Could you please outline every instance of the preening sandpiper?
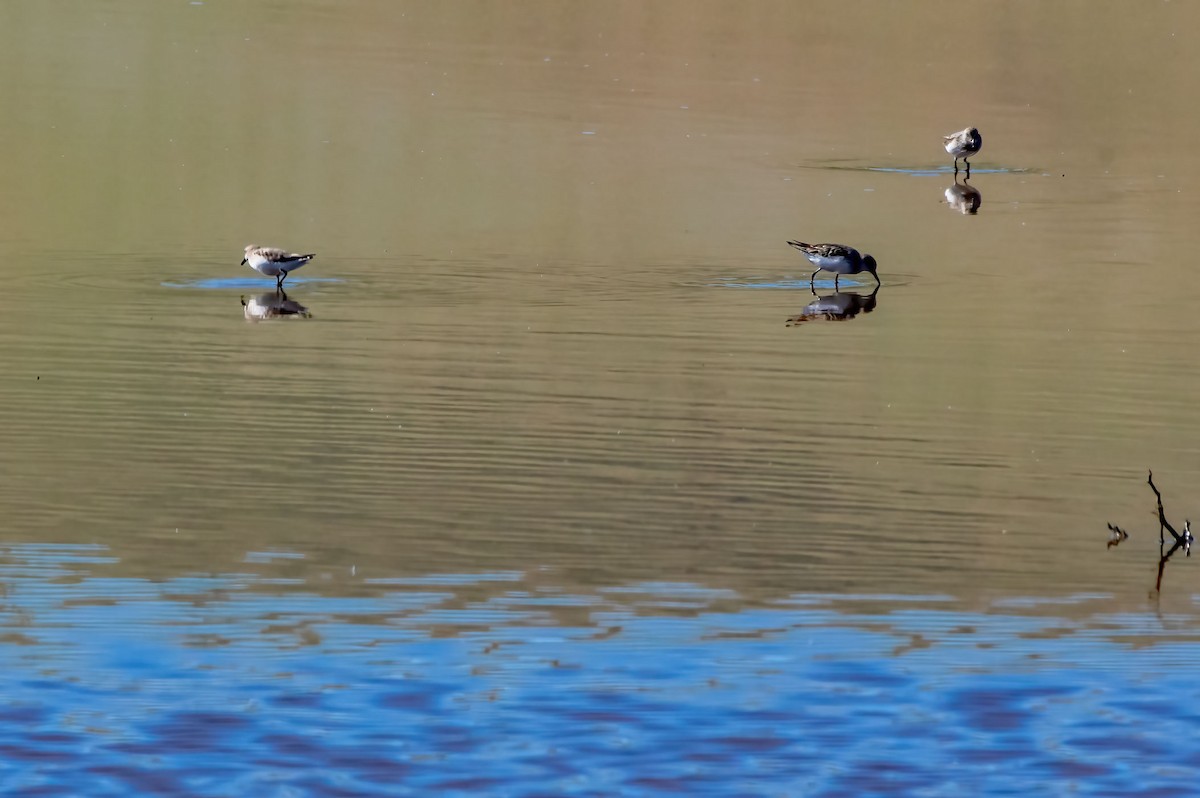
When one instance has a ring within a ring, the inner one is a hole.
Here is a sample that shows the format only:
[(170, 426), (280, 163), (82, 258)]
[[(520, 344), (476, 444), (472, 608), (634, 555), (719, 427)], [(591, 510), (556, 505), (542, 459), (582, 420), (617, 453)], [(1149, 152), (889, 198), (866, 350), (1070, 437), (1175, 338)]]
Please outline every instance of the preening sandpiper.
[(979, 152), (982, 146), (982, 138), (977, 128), (969, 127), (944, 137), (944, 149), (955, 158), (954, 167), (955, 176), (958, 172), (958, 159), (963, 159), (968, 177), (970, 173), (970, 166), (968, 158)]
[(287, 276), (290, 272), (301, 267), (315, 257), (315, 253), (304, 254), (290, 253), (283, 249), (248, 245), (244, 249), (245, 255), (242, 261), (242, 265), (248, 264), (254, 269), (265, 276), (277, 278), (277, 287), (281, 287)]
[(835, 272), (835, 289), (839, 288), (838, 281), (842, 274), (857, 274), (866, 270), (875, 278), (877, 285), (882, 285), (876, 272), (877, 263), (871, 255), (861, 255), (858, 250), (844, 245), (828, 243), (822, 244), (809, 244), (798, 241), (787, 241), (788, 244), (799, 251), (817, 268), (810, 277), (810, 287), (813, 286), (816, 274), (823, 270)]

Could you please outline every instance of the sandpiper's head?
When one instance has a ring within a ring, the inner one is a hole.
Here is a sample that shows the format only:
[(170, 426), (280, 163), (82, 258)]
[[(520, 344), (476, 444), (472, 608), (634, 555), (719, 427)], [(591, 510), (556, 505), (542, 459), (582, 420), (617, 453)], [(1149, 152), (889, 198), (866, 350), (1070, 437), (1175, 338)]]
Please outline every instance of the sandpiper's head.
[(247, 265), (249, 255), (253, 249), (254, 250), (258, 248), (258, 245), (247, 245), (244, 249), (244, 257), (240, 265)]
[(869, 272), (875, 277), (878, 286), (882, 284), (877, 273), (877, 263), (873, 256), (869, 255), (863, 256), (862, 265), (863, 270)]

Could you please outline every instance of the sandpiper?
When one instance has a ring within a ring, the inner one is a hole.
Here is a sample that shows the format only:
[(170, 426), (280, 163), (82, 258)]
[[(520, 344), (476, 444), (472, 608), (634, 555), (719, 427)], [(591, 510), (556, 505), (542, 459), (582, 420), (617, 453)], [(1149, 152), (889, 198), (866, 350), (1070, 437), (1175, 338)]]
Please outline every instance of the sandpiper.
[(863, 256), (854, 248), (839, 244), (809, 244), (798, 241), (787, 241), (789, 245), (798, 250), (817, 268), (810, 277), (810, 288), (813, 286), (816, 274), (823, 270), (835, 272), (835, 290), (841, 274), (857, 274), (863, 271), (871, 273), (879, 286), (881, 283), (876, 272), (877, 265), (875, 259), (870, 255)]
[(265, 276), (277, 278), (277, 287), (281, 287), (289, 272), (299, 268), (314, 258), (316, 253), (304, 254), (290, 253), (283, 249), (248, 245), (244, 250), (245, 256), (240, 264), (245, 265), (248, 263), (251, 267)]
[(982, 146), (982, 138), (977, 128), (970, 127), (944, 137), (944, 149), (955, 158), (954, 166), (955, 176), (959, 171), (957, 162), (960, 158), (965, 161), (968, 178), (970, 174), (970, 166), (968, 158), (979, 152)]

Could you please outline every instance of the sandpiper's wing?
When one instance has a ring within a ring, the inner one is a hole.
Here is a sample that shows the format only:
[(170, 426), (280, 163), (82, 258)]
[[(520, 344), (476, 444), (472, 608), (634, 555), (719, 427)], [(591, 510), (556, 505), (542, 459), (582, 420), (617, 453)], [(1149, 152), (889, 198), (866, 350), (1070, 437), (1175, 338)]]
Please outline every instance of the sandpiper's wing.
[[(810, 254), (825, 258), (830, 258), (851, 257), (858, 251), (853, 248), (844, 245), (833, 243), (824, 243), (822, 244), (805, 244), (797, 248)], [(794, 242), (793, 247), (797, 243), (801, 242)]]
[(809, 244), (798, 241), (787, 241), (789, 245), (808, 255), (821, 258), (852, 258), (858, 252), (853, 248), (835, 243)]
[(834, 243), (818, 244), (818, 254), (828, 258), (848, 257), (852, 257), (857, 254), (857, 250), (848, 246)]
[(290, 253), (285, 250), (277, 248), (261, 248), (257, 251), (265, 261), (285, 273), (295, 270), (309, 262), (315, 257), (315, 253), (302, 254), (298, 253)]
[(308, 254), (290, 253), (285, 250), (278, 248), (260, 248), (256, 251), (269, 262), (276, 263), (287, 262), (302, 259), (311, 259), (315, 254)]
[(802, 241), (790, 241), (786, 242), (791, 246), (804, 253), (822, 257), (834, 257), (847, 254), (851, 251), (850, 248), (836, 244), (809, 244)]

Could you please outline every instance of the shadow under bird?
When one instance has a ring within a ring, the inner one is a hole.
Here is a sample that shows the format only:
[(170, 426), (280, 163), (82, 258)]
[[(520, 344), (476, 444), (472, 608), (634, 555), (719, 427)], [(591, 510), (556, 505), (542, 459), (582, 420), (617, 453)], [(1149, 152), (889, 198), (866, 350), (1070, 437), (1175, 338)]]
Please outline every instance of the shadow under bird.
[(788, 240), (788, 244), (799, 251), (817, 268), (810, 277), (810, 289), (814, 284), (815, 276), (821, 271), (829, 271), (835, 273), (835, 289), (839, 287), (838, 282), (842, 274), (856, 274), (867, 271), (875, 278), (877, 285), (881, 285), (877, 272), (877, 263), (871, 255), (861, 255), (858, 250), (848, 246), (833, 243), (813, 244)]
[(249, 264), (251, 268), (268, 277), (277, 277), (277, 287), (281, 287), (287, 276), (290, 272), (303, 266), (315, 257), (315, 253), (304, 254), (290, 253), (283, 249), (248, 245), (244, 249), (245, 255), (240, 265)]
[(968, 159), (978, 153), (982, 146), (982, 138), (977, 128), (969, 127), (944, 137), (944, 149), (955, 158), (954, 167), (954, 174), (958, 173), (958, 161), (961, 157), (965, 164), (967, 176), (970, 176), (970, 165)]

